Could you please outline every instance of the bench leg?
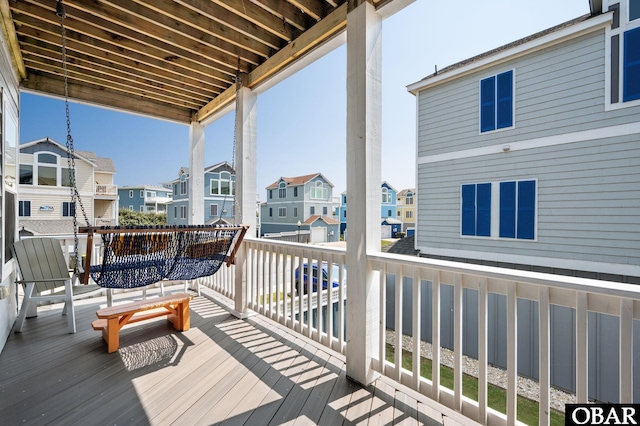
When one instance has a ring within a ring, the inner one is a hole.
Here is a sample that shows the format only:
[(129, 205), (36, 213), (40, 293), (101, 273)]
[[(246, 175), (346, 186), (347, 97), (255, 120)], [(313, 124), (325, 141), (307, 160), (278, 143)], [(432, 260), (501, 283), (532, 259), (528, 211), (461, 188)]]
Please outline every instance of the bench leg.
[(185, 331), (189, 330), (190, 326), (190, 314), (189, 303), (188, 301), (179, 303), (175, 306), (175, 313), (168, 314), (168, 319), (173, 325), (176, 330), (181, 331)]
[(102, 330), (103, 337), (107, 344), (108, 349), (108, 353), (111, 353), (117, 351), (119, 347), (119, 335), (120, 325), (119, 318), (108, 319), (107, 327)]

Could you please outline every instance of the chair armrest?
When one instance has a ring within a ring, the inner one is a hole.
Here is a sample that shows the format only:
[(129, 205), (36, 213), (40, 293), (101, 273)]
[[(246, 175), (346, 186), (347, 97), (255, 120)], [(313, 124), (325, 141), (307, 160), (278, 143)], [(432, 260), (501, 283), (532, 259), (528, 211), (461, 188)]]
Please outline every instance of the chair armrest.
[(15, 283), (22, 284), (30, 283), (49, 282), (64, 281), (69, 280), (72, 278), (70, 277), (63, 277), (59, 278), (55, 277), (57, 278), (42, 279), (32, 280), (15, 280)]

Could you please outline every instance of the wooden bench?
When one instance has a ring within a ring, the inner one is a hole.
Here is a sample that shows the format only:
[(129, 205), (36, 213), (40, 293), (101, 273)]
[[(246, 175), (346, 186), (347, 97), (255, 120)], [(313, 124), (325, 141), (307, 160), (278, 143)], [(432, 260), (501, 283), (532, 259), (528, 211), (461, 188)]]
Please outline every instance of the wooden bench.
[(143, 300), (125, 304), (108, 307), (101, 309), (96, 312), (98, 319), (92, 323), (92, 328), (98, 331), (102, 331), (102, 335), (108, 346), (108, 354), (117, 351), (119, 347), (119, 332), (121, 328), (128, 324), (162, 316), (167, 315), (169, 321), (173, 324), (174, 328), (180, 331), (187, 331), (190, 327), (190, 316), (189, 303), (193, 296), (185, 293), (180, 293), (161, 297)]

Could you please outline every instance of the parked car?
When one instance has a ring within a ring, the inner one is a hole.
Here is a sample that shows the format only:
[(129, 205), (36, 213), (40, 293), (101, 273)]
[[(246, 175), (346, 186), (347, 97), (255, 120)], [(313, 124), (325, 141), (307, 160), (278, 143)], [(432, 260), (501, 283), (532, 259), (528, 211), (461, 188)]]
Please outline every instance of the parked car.
[[(318, 262), (312, 262), (312, 292), (318, 292)], [(333, 264), (331, 268), (332, 270), (332, 288), (336, 288), (339, 287), (340, 273), (339, 265)], [(322, 276), (322, 289), (325, 290), (328, 288), (329, 275), (327, 262), (323, 262), (321, 270)], [(306, 295), (308, 291), (308, 284), (309, 280), (308, 275), (308, 264), (304, 263), (302, 268), (303, 272), (302, 276), (303, 280), (303, 291)], [(300, 289), (300, 281), (299, 274), (300, 268), (295, 269), (295, 285), (296, 293), (299, 293)], [(342, 280), (343, 284), (346, 283), (346, 270), (343, 269), (343, 275)]]

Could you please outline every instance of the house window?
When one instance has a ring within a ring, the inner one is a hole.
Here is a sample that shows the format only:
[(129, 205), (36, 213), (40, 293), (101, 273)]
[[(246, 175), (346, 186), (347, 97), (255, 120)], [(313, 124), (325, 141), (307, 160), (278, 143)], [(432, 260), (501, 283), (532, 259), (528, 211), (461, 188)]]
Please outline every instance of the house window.
[[(133, 205), (129, 205), (129, 210), (132, 211), (134, 210), (134, 206)], [(175, 213), (174, 211), (174, 216), (177, 216), (177, 210), (176, 211)], [(177, 206), (176, 208), (177, 209)]]
[(133, 194), (134, 192), (135, 191), (131, 190), (129, 192), (129, 198), (133, 198)]
[(218, 205), (216, 204), (211, 204), (210, 207), (210, 216), (213, 217), (217, 216), (218, 214)]
[(273, 197), (273, 190), (269, 190), (269, 199), (272, 199)]
[(324, 185), (322, 181), (316, 181), (313, 187), (311, 187), (311, 199), (319, 199), (324, 200), (328, 198), (328, 189), (324, 187)]
[(187, 206), (180, 206), (180, 218), (182, 219), (186, 219), (187, 217)]
[(397, 211), (397, 216), (398, 218), (401, 217), (401, 211)]
[(140, 198), (144, 198), (144, 190), (140, 190)]
[(286, 198), (286, 183), (282, 182), (280, 182), (279, 187), (279, 198)]
[(346, 195), (343, 195), (342, 198), (342, 202), (343, 204), (347, 204), (347, 199)]
[[(174, 218), (178, 218), (178, 207), (176, 206), (174, 206)], [(130, 206), (130, 209), (133, 210), (133, 206)]]
[(481, 184), (464, 184), (461, 188), (461, 234), (467, 236), (485, 236), (487, 237), (491, 235), (491, 183), (483, 183)]
[(211, 195), (232, 195), (234, 192), (233, 183), (231, 177), (231, 173), (227, 172), (222, 172), (215, 178), (210, 180), (210, 191)]
[(19, 168), (19, 183), (22, 184), (32, 185), (33, 183), (33, 167), (34, 166), (30, 165), (21, 164)]
[(73, 180), (75, 180), (75, 171), (71, 169), (64, 167), (62, 168), (61, 169), (61, 186), (66, 187), (71, 187), (72, 185)]
[(272, 208), (269, 208), (269, 217), (273, 217), (273, 215)]
[(382, 203), (391, 203), (391, 195), (389, 192), (388, 188), (384, 187), (382, 189)]
[(347, 210), (344, 210), (344, 218), (348, 217), (347, 216)]
[(187, 193), (187, 183), (188, 182), (184, 181), (180, 183), (180, 194), (182, 195), (186, 195)]
[(637, 27), (624, 33), (623, 66), (623, 102), (626, 102), (640, 99), (640, 27)]
[(407, 211), (405, 212), (405, 216), (408, 220), (409, 219), (413, 218), (413, 211)]
[(286, 217), (287, 213), (287, 211), (286, 207), (281, 207), (278, 209), (278, 213), (279, 217)]
[(25, 217), (27, 216), (31, 216), (31, 201), (19, 201), (19, 216)]
[(325, 205), (323, 208), (323, 215), (327, 215), (328, 213), (328, 209)]
[(392, 217), (392, 210), (388, 210), (388, 217)]
[(405, 204), (408, 205), (412, 205), (414, 204), (414, 200), (413, 193), (407, 193), (405, 199)]
[(297, 186), (293, 188), (294, 190), (294, 197), (298, 197), (298, 188)]
[(139, 210), (140, 212), (144, 212), (144, 206), (139, 206)]
[(293, 217), (296, 218), (298, 217), (298, 209), (299, 208), (295, 207), (293, 209)]
[(536, 196), (536, 182), (532, 180), (522, 181), (500, 182), (500, 215), (499, 236), (502, 238), (507, 238), (526, 239), (533, 240), (535, 236)]
[(58, 186), (58, 155), (47, 153), (41, 153), (37, 155), (37, 181), (39, 186)]
[(315, 206), (311, 206), (310, 209), (310, 215), (314, 215), (315, 213)]
[(486, 132), (513, 126), (513, 110), (514, 106), (513, 99), (513, 71), (512, 70), (480, 80), (480, 128), (481, 132)]
[(62, 205), (62, 216), (65, 217), (70, 217), (75, 216), (75, 203), (73, 202), (63, 202)]

